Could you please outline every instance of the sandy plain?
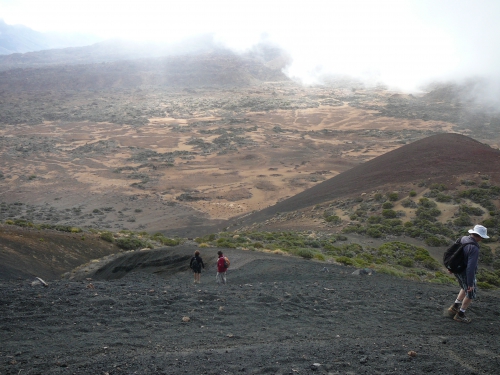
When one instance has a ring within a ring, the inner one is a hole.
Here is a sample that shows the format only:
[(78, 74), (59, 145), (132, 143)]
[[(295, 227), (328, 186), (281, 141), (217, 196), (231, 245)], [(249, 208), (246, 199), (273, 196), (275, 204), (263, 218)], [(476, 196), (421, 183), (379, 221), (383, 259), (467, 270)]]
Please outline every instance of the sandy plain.
[[(36, 125), (1, 126), (0, 133), (3, 145), (0, 154), (3, 175), (0, 200), (7, 203), (21, 202), (27, 205), (21, 216), (30, 219), (43, 218), (49, 209), (54, 213), (48, 220), (52, 223), (113, 230), (127, 229), (176, 233), (181, 228), (210, 224), (265, 208), (355, 166), (407, 143), (438, 132), (452, 132), (455, 126), (451, 123), (379, 116), (377, 111), (364, 109), (339, 101), (331, 105), (319, 105), (313, 108), (260, 111), (242, 108), (230, 115), (218, 108), (178, 111), (161, 118), (151, 118), (146, 125), (138, 126), (88, 122), (46, 122)], [(332, 94), (316, 89), (310, 92), (305, 89), (289, 88), (282, 95), (319, 96)], [(234, 93), (201, 93), (199, 99), (213, 95), (223, 97)], [(376, 98), (391, 96), (390, 92), (369, 93)]]

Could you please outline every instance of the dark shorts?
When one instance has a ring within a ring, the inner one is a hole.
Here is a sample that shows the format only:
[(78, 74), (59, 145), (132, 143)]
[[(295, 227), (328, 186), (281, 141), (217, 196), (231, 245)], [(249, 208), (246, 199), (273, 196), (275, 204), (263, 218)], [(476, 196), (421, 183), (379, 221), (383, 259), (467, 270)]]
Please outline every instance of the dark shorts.
[(201, 267), (196, 267), (198, 268), (194, 268), (192, 269), (194, 273), (201, 273)]
[(467, 283), (467, 277), (466, 272), (463, 272), (459, 274), (454, 274), (457, 279), (461, 288), (466, 292), (466, 296), (470, 299), (475, 299), (477, 286), (476, 285), (476, 281), (475, 279), (472, 286), (474, 287), (472, 291), (471, 292), (467, 292), (467, 290), (469, 286)]

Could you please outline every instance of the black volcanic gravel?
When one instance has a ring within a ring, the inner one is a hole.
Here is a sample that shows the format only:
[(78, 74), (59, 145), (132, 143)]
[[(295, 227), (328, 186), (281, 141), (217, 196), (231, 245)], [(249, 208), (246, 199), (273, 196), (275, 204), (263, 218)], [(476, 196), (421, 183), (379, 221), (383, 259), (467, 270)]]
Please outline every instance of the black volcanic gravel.
[[(458, 287), (408, 281), (381, 274), (355, 276), (352, 268), (333, 265), (312, 261), (248, 251), (227, 250), (233, 259), (226, 286), (216, 286), (214, 264), (209, 264), (202, 275), (202, 284), (193, 284), (191, 272), (185, 271), (161, 277), (152, 273), (134, 271), (117, 280), (52, 281), (47, 287), (32, 284), (32, 280), (0, 281), (0, 374), (306, 374), (497, 374), (500, 362), (498, 292), (481, 291), (470, 312), (473, 322), (468, 325), (456, 322), (444, 315), (444, 311), (454, 300)], [(417, 356), (408, 355), (413, 350)]]

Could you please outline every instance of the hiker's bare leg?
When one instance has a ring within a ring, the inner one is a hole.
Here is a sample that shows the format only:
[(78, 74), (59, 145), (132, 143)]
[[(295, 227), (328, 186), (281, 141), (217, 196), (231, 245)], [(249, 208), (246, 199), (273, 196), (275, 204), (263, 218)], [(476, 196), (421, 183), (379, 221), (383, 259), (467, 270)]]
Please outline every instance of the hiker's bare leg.
[(457, 297), (457, 300), (462, 301), (461, 309), (466, 310), (472, 301), (472, 299), (468, 298), (464, 289), (461, 289)]
[(461, 289), (457, 297), (457, 300), (462, 301), (464, 301), (464, 298), (466, 298), (466, 293), (464, 289)]
[(466, 310), (472, 301), (473, 300), (467, 297), (466, 296), (463, 300), (462, 304), (461, 309)]

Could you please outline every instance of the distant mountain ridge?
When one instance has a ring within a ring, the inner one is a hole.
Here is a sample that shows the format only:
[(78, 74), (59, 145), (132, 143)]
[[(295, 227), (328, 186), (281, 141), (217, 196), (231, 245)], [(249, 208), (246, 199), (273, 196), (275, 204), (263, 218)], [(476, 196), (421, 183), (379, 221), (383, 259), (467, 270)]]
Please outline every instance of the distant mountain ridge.
[[(10, 92), (60, 90), (94, 90), (121, 89), (135, 89), (143, 87), (216, 87), (233, 86), (238, 87), (245, 86), (262, 81), (285, 81), (290, 79), (281, 71), (286, 60), (278, 60), (279, 64), (266, 64), (259, 55), (256, 59), (249, 55), (243, 56), (224, 49), (218, 49), (205, 53), (174, 56), (73, 65), (59, 64), (49, 65), (38, 68), (30, 67), (19, 69), (13, 69), (0, 72), (0, 91)], [(41, 56), (52, 51), (36, 53)]]
[(0, 19), (0, 55), (6, 55), (18, 53), (24, 53), (44, 50), (56, 48), (62, 48), (88, 45), (96, 42), (100, 39), (88, 35), (45, 33), (38, 32), (22, 25), (9, 25), (2, 19)]
[(21, 25), (7, 25), (4, 21), (0, 19), (0, 54), (5, 55), (13, 53), (21, 53), (50, 48), (48, 42), (41, 33), (35, 31)]
[[(239, 56), (245, 59), (250, 59), (264, 63), (273, 68), (282, 69), (290, 62), (290, 57), (277, 45), (261, 43), (253, 46), (250, 50), (240, 53), (236, 53), (219, 44), (213, 34), (205, 34), (194, 36), (170, 43), (154, 42), (136, 42), (117, 39), (82, 44), (74, 43), (56, 43), (45, 35), (22, 26), (16, 27), (3, 24), (0, 19), (0, 50), (3, 42), (4, 52), (0, 54), (0, 71), (16, 69), (50, 67), (57, 65), (81, 65), (172, 57), (181, 56), (192, 56), (210, 54), (231, 54)], [(13, 32), (13, 28), (18, 28), (23, 31)], [(72, 38), (68, 35), (68, 40)]]

